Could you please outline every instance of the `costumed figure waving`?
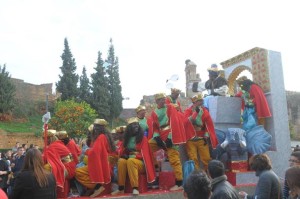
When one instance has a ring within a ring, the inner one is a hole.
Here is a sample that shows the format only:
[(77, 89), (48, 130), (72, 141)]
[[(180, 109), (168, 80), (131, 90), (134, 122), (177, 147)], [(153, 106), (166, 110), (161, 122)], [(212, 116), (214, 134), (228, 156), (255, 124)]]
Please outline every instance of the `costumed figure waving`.
[(176, 185), (170, 188), (171, 191), (179, 190), (183, 190), (182, 183), (183, 178), (182, 171), (182, 165), (180, 159), (179, 148), (179, 144), (185, 143), (186, 141), (184, 126), (180, 116), (179, 115), (177, 109), (173, 105), (169, 104), (165, 104), (166, 95), (163, 93), (155, 94), (155, 99), (157, 106), (152, 112), (151, 116), (153, 123), (153, 137), (149, 141), (151, 147), (153, 152), (155, 152), (160, 149), (164, 149), (167, 153), (170, 163), (175, 173)]

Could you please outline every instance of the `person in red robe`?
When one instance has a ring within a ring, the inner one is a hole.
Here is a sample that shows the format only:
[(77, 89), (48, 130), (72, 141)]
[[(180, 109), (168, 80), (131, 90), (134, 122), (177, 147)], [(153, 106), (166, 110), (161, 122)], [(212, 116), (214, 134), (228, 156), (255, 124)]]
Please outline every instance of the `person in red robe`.
[(241, 76), (237, 81), (237, 82), (241, 89), (242, 90), (235, 95), (238, 97), (242, 97), (243, 101), (242, 102), (242, 110), (246, 109), (244, 108), (254, 106), (255, 108), (255, 112), (258, 119), (258, 124), (263, 125), (264, 125), (265, 121), (265, 118), (268, 118), (272, 116), (267, 100), (264, 93), (262, 89), (259, 85), (256, 84), (245, 76)]
[(43, 156), (45, 164), (45, 168), (51, 171), (55, 177), (56, 181), (58, 187), (57, 192), (58, 195), (66, 195), (68, 191), (69, 190), (65, 190), (65, 180), (69, 180), (73, 178), (75, 175), (75, 171), (76, 163), (72, 160), (72, 156), (70, 150), (65, 146), (63, 142), (59, 140), (56, 136), (56, 131), (54, 130), (48, 130), (48, 135), (47, 133), (48, 139), (47, 138), (48, 144), (48, 146), (44, 149)]
[(111, 183), (111, 167), (109, 161), (109, 154), (115, 151), (115, 146), (112, 139), (110, 134), (106, 127), (108, 123), (103, 119), (96, 119), (94, 122), (93, 129), (91, 137), (92, 141), (91, 146), (86, 152), (88, 157), (88, 161), (87, 165), (76, 169), (76, 177), (75, 175), (76, 180), (84, 186), (90, 189), (94, 189), (94, 193), (89, 197), (95, 197), (101, 194), (105, 189), (103, 185)]
[(180, 101), (179, 102), (178, 98), (180, 94), (181, 90), (176, 88), (171, 88), (171, 95), (168, 95), (166, 98), (166, 104), (170, 104), (174, 106), (178, 111), (182, 112)]
[(126, 126), (124, 125), (125, 126), (120, 126), (116, 127), (115, 132), (116, 136), (115, 138), (116, 152), (118, 155), (119, 156), (121, 152), (121, 147), (123, 143), (124, 138), (124, 134), (126, 130)]
[(200, 169), (200, 165), (198, 159), (198, 154), (203, 165), (205, 170), (207, 170), (209, 161), (211, 160), (209, 148), (209, 143), (214, 149), (217, 147), (218, 143), (217, 137), (215, 131), (213, 122), (209, 112), (203, 105), (203, 98), (202, 94), (198, 94), (192, 97), (193, 105), (185, 110), (185, 115), (193, 125), (194, 129), (190, 129), (186, 132), (187, 136), (187, 140), (186, 146), (187, 152), (189, 159), (194, 161), (196, 169)]
[(121, 145), (121, 149), (120, 158), (118, 162), (118, 183), (119, 187), (117, 191), (112, 192), (112, 195), (120, 194), (124, 192), (126, 178), (127, 174), (130, 180), (130, 183), (133, 189), (133, 195), (138, 195), (139, 193), (138, 188), (139, 184), (139, 174), (145, 173), (147, 176), (147, 180), (149, 184), (155, 181), (155, 172), (153, 160), (152, 152), (149, 146), (148, 140), (146, 136), (144, 136), (144, 132), (142, 128), (139, 124), (139, 120), (136, 116), (132, 118), (128, 119), (128, 124), (125, 131), (124, 136), (123, 144)]
[(76, 164), (76, 166), (79, 162), (78, 156), (79, 157), (81, 153), (81, 151), (79, 147), (75, 142), (74, 140), (69, 137), (67, 132), (65, 131), (60, 131), (56, 133), (58, 134), (57, 135), (58, 139), (62, 141), (70, 151), (72, 155), (72, 157), (74, 161)]
[(146, 117), (146, 107), (142, 105), (140, 105), (135, 109), (137, 116), (138, 120), (139, 118), (139, 123), (143, 130), (144, 130), (144, 134), (148, 139), (152, 138), (153, 132), (153, 128), (152, 130), (153, 125), (152, 122), (151, 117)]
[(173, 169), (175, 174), (176, 184), (169, 189), (172, 191), (181, 190), (183, 189), (182, 184), (183, 177), (182, 172), (182, 165), (180, 159), (179, 148), (179, 144), (182, 144), (186, 142), (186, 138), (184, 126), (182, 119), (178, 113), (177, 109), (173, 105), (165, 103), (166, 97), (165, 93), (155, 93), (155, 99), (157, 106), (151, 113), (151, 118), (153, 122), (153, 134), (152, 139), (149, 140), (150, 145), (153, 152), (155, 152), (160, 149), (164, 149), (167, 153), (170, 163)]

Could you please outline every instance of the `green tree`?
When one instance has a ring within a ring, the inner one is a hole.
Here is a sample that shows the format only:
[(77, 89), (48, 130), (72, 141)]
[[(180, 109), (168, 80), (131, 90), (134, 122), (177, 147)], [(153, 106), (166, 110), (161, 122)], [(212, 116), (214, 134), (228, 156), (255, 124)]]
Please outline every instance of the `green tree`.
[(77, 67), (76, 66), (75, 59), (74, 59), (68, 44), (67, 38), (65, 38), (64, 42), (64, 46), (65, 48), (63, 53), (61, 57), (63, 61), (63, 65), (60, 67), (62, 74), (63, 75), (59, 75), (60, 80), (56, 83), (57, 91), (61, 93), (62, 93), (61, 98), (62, 100), (66, 100), (74, 98), (77, 98), (78, 94), (78, 90), (77, 85), (79, 77), (78, 76), (75, 72)]
[(110, 98), (108, 90), (108, 83), (107, 85), (108, 79), (105, 70), (104, 65), (103, 67), (104, 62), (102, 59), (102, 54), (99, 50), (95, 69), (95, 73), (91, 74), (91, 89), (92, 93), (90, 102), (92, 107), (97, 111), (99, 117), (107, 120), (110, 119), (110, 111), (109, 102)]
[(80, 77), (80, 81), (79, 98), (80, 100), (89, 103), (90, 99), (90, 89), (89, 78), (87, 77), (85, 65), (83, 68), (82, 75)]
[(109, 87), (108, 85), (109, 90), (110, 98), (111, 99), (109, 103), (110, 107), (110, 119), (112, 123), (114, 119), (118, 117), (123, 109), (122, 104), (123, 99), (122, 94), (122, 89), (119, 74), (119, 64), (118, 57), (115, 57), (114, 47), (112, 43), (112, 38), (110, 41), (110, 46), (108, 52), (108, 57), (106, 61), (109, 65), (107, 69), (107, 71), (109, 79)]
[(6, 66), (5, 63), (3, 67), (2, 68), (0, 64), (0, 114), (7, 114), (11, 113), (11, 112), (15, 106), (15, 95), (16, 89), (14, 84), (12, 83), (10, 75), (8, 71), (6, 71)]
[(65, 130), (68, 132), (69, 136), (76, 139), (76, 141), (80, 140), (81, 138), (85, 137), (87, 129), (93, 122), (97, 115), (95, 110), (91, 108), (91, 106), (85, 102), (76, 102), (72, 99), (73, 100), (58, 101), (55, 105), (54, 112), (54, 116), (50, 119), (49, 128), (58, 130)]

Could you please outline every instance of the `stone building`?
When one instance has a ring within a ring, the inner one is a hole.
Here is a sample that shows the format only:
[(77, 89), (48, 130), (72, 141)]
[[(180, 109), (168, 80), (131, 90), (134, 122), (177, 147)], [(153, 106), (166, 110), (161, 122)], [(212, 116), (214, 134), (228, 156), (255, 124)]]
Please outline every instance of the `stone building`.
[(16, 87), (16, 96), (15, 96), (17, 100), (27, 100), (33, 102), (40, 101), (44, 101), (46, 100), (46, 96), (48, 93), (49, 97), (48, 100), (50, 100), (51, 101), (56, 99), (58, 97), (57, 96), (52, 94), (52, 88), (53, 84), (51, 83), (47, 83), (39, 85), (32, 84), (25, 82), (24, 81), (24, 80), (13, 78), (11, 78), (11, 79), (13, 83)]

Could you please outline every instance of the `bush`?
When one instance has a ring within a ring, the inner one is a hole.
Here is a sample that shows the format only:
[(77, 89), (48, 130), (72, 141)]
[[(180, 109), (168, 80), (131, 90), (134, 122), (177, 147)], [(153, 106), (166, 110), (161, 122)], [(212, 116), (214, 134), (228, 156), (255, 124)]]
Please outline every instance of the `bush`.
[(80, 139), (80, 138), (84, 137), (87, 130), (91, 123), (93, 123), (93, 122), (97, 115), (96, 116), (96, 111), (90, 107), (90, 105), (85, 102), (79, 102), (81, 103), (76, 102), (73, 100), (68, 100), (64, 101), (60, 101), (56, 103), (54, 110), (54, 115), (51, 119), (49, 125), (49, 129), (55, 129), (59, 131), (62, 130), (66, 130), (71, 137)]

